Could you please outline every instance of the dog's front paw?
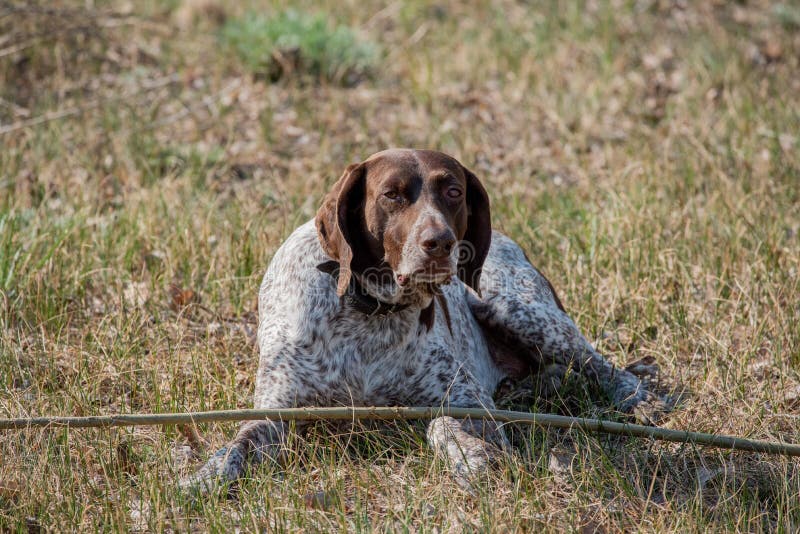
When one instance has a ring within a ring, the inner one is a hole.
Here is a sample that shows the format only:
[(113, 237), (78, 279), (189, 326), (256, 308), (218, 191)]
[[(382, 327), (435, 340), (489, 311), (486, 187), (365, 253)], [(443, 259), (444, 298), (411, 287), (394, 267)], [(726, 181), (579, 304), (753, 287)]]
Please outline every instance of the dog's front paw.
[(648, 425), (656, 425), (670, 410), (669, 405), (662, 400), (659, 396), (649, 390), (640, 382), (637, 389), (628, 392), (626, 395), (624, 391), (620, 398), (615, 399), (615, 403), (622, 412), (633, 415), (636, 421), (641, 424)]
[(199, 469), (190, 475), (181, 479), (179, 483), (180, 491), (191, 499), (206, 495), (217, 494), (223, 491), (227, 492), (231, 482), (237, 478), (242, 466), (244, 458), (237, 447), (224, 447), (219, 450)]
[(468, 421), (459, 421), (450, 417), (438, 417), (429, 424), (427, 435), (428, 440), (434, 450), (447, 462), (451, 474), (458, 485), (470, 492), (475, 492), (477, 488), (487, 481), (492, 470), (497, 464), (502, 453), (498, 447), (466, 431), (464, 425), (474, 429), (475, 425)]

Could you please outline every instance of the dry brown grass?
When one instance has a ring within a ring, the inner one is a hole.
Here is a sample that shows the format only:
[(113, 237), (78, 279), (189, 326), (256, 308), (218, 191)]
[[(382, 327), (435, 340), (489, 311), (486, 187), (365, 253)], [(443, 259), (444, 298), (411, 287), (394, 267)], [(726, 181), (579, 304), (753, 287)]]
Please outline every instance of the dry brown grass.
[[(269, 13), (283, 2), (228, 8), (215, 1), (151, 2), (56, 2), (43, 9), (0, 1), (0, 415), (13, 416), (248, 407), (257, 357), (252, 344), (256, 288), (271, 254), (294, 227), (311, 217), (323, 192), (347, 164), (388, 146), (434, 147), (457, 156), (481, 177), (492, 195), (494, 224), (514, 237), (553, 281), (571, 314), (591, 339), (618, 364), (653, 355), (661, 367), (662, 384), (680, 400), (665, 426), (800, 442), (800, 310), (798, 303), (800, 209), (800, 8), (794, 3), (654, 2), (427, 3), (302, 2), (302, 9), (324, 13), (380, 44), (384, 54), (373, 77), (349, 88), (297, 75), (272, 84), (250, 74), (216, 39), (219, 24), (254, 7)], [(507, 531), (512, 530), (796, 531), (800, 522), (800, 477), (794, 460), (567, 433), (515, 431), (516, 453), (482, 495), (465, 495), (443, 475), (413, 428), (401, 426), (392, 431), (316, 432), (300, 443), (286, 470), (259, 469), (239, 487), (238, 497), (187, 505), (177, 497), (174, 479), (194, 461), (184, 433), (168, 427), (105, 431), (31, 431), (0, 434), (0, 530), (166, 529)], [(573, 400), (543, 408), (598, 413), (577, 385)], [(235, 431), (229, 425), (209, 425), (200, 431), (216, 447)], [(149, 503), (149, 513), (137, 517), (138, 501)]]

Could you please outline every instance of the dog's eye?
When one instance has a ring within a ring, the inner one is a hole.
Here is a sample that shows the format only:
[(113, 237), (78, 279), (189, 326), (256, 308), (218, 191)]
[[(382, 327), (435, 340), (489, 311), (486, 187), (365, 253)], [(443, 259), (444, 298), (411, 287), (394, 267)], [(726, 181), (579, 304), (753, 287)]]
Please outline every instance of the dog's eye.
[(390, 200), (395, 201), (399, 200), (401, 199), (400, 194), (396, 191), (391, 190), (384, 193), (383, 192), (383, 196)]
[(454, 199), (461, 197), (462, 193), (461, 189), (454, 187), (450, 187), (446, 192), (446, 194), (449, 198)]

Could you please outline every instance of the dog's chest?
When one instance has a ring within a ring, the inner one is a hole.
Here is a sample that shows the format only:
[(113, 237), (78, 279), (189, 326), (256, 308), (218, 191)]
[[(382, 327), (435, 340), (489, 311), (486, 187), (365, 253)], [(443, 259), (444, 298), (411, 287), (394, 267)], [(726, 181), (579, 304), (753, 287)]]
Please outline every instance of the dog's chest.
[(344, 310), (333, 319), (327, 357), (331, 358), (332, 370), (337, 379), (333, 381), (336, 392), (334, 402), (365, 404), (416, 404), (424, 401), (436, 403), (446, 396), (447, 390), (457, 374), (465, 371), (486, 381), (485, 387), (493, 389), (498, 379), (482, 336), (472, 317), (463, 315), (466, 305), (459, 302), (457, 306), (451, 306), (449, 327), (440, 307), (437, 306), (433, 329), (429, 331), (419, 322), (418, 315), (409, 312), (381, 318), (367, 318)]
[(379, 404), (404, 403), (409, 381), (429, 364), (431, 334), (418, 324), (408, 312), (393, 317), (370, 318), (345, 310), (332, 321), (332, 336), (325, 357), (330, 358), (332, 371), (339, 378), (335, 383), (336, 401), (361, 404)]

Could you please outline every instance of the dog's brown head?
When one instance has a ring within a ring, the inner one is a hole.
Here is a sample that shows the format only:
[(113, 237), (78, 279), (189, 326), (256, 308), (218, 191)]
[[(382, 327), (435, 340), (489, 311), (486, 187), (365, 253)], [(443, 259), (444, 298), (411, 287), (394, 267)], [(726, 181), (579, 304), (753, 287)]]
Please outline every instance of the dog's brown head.
[(491, 236), (489, 201), (485, 190), (475, 175), (453, 158), (438, 152), (425, 150), (393, 149), (375, 154), (362, 163), (350, 165), (325, 198), (315, 218), (320, 241), (326, 253), (341, 264), (337, 290), (340, 296), (346, 291), (352, 272), (383, 277), (385, 283), (394, 283), (404, 294), (424, 291), (448, 281), (455, 273), (477, 292), (481, 268), (489, 248)]

